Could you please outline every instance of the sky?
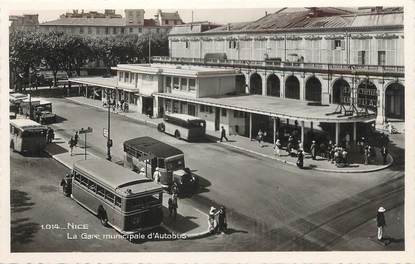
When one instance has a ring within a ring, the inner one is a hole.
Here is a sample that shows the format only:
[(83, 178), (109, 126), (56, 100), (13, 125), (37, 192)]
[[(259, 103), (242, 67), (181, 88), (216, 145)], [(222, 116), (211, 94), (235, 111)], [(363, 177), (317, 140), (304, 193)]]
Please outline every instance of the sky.
[[(239, 9), (193, 9), (193, 21), (208, 21), (223, 24), (237, 22), (244, 22), (256, 20), (264, 16), (265, 12), (274, 13), (281, 8), (241, 8)], [(41, 23), (47, 21), (58, 19), (60, 14), (68, 12), (72, 12), (72, 10), (35, 10), (9, 10), (9, 15), (35, 14), (39, 14), (39, 22)], [(187, 23), (192, 21), (192, 10), (188, 9), (161, 9), (165, 12), (173, 12), (178, 11), (183, 21)], [(157, 11), (156, 9), (145, 9), (145, 19), (153, 18)], [(95, 11), (104, 12), (104, 10), (97, 9), (93, 10), (89, 9), (85, 9), (84, 12)], [(116, 13), (125, 17), (123, 10), (118, 10), (117, 8)], [(77, 10), (81, 13), (81, 8)]]

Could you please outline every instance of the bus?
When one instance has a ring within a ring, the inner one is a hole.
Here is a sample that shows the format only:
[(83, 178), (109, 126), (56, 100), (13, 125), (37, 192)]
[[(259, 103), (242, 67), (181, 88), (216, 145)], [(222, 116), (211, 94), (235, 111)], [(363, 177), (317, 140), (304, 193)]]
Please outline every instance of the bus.
[(159, 180), (162, 187), (172, 192), (174, 190), (181, 194), (190, 193), (198, 188), (198, 177), (191, 173), (190, 169), (185, 167), (184, 155), (182, 151), (174, 147), (150, 137), (140, 137), (128, 140), (123, 143), (125, 155), (124, 156), (124, 166), (138, 172), (143, 169), (145, 177), (152, 178), (157, 167), (161, 175)]
[(140, 177), (135, 173), (114, 163), (104, 159), (88, 159), (75, 162), (71, 174), (72, 191), (71, 196), (75, 201), (97, 216), (104, 226), (111, 226), (120, 233), (124, 235), (130, 235), (138, 232), (152, 229), (159, 226), (163, 219), (162, 205), (163, 189), (157, 184), (145, 177)]
[(164, 132), (168, 134), (174, 135), (178, 139), (192, 140), (204, 137), (206, 133), (206, 121), (202, 119), (192, 116), (184, 114), (172, 113), (165, 113), (163, 119), (164, 122), (158, 124), (158, 129), (160, 132)]
[(29, 119), (14, 119), (10, 121), (10, 147), (13, 151), (17, 151), (23, 153), (39, 153), (46, 148), (47, 140), (47, 127), (40, 124)]

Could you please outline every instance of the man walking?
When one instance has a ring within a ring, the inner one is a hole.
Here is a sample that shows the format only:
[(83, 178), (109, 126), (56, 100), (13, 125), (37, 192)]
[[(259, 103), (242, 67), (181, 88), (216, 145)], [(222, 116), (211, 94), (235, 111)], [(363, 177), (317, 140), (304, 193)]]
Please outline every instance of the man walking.
[(160, 170), (159, 172), (159, 167), (156, 167), (155, 172), (153, 174), (153, 179), (155, 183), (159, 183), (161, 175)]
[(168, 201), (169, 213), (170, 218), (173, 215), (174, 220), (176, 220), (177, 214), (178, 203), (177, 202), (177, 194), (175, 193), (173, 193), (171, 197), (170, 197)]
[(312, 143), (310, 147), (310, 150), (313, 161), (314, 160), (316, 159), (316, 152), (317, 152), (316, 148), (316, 144), (315, 140), (312, 140)]
[(282, 147), (282, 144), (281, 144), (279, 139), (277, 139), (274, 147), (274, 155), (278, 155), (276, 156), (280, 157), (280, 151)]
[(224, 137), (226, 140), (227, 141), (229, 141), (227, 137), (226, 136), (226, 131), (224, 127), (222, 125), (221, 130), (221, 136), (220, 141), (221, 143)]
[(385, 165), (387, 162), (388, 149), (387, 149), (386, 145), (383, 145), (381, 151), (381, 152), (383, 159), (383, 164)]
[(380, 242), (381, 241), (383, 240), (384, 228), (384, 226), (386, 226), (385, 218), (384, 216), (385, 208), (381, 207), (379, 207), (376, 220), (377, 220), (377, 229), (378, 227), (377, 238)]
[(74, 145), (76, 148), (78, 141), (79, 137), (78, 132), (77, 130), (74, 137)]
[(73, 149), (75, 145), (75, 142), (72, 136), (68, 143), (70, 148), (70, 154), (72, 157), (73, 153)]

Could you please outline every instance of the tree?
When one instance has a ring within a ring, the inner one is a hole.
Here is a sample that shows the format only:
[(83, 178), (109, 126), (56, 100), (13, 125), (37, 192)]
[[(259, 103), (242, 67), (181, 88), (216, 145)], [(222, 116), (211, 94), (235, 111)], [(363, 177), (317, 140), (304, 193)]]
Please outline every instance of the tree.
[(45, 61), (48, 67), (52, 71), (53, 77), (53, 86), (57, 87), (57, 75), (58, 71), (64, 69), (63, 64), (66, 60), (65, 59), (65, 53), (64, 51), (66, 43), (65, 42), (65, 37), (63, 32), (57, 32), (53, 31), (45, 34), (44, 41), (43, 50), (42, 54)]

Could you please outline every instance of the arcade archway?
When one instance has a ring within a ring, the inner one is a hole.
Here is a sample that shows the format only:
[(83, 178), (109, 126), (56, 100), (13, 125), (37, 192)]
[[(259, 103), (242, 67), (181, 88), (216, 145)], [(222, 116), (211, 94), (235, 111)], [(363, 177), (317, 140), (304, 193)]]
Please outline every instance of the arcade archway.
[(269, 76), (267, 80), (267, 95), (270, 96), (280, 97), (280, 79), (274, 74), (273, 74)]
[(300, 84), (298, 79), (294, 76), (291, 76), (287, 78), (285, 84), (285, 97), (287, 98), (296, 99), (300, 99)]
[(306, 83), (305, 98), (308, 101), (312, 101), (321, 102), (321, 91), (322, 93), (321, 83), (316, 77), (312, 77), (308, 79)]
[(357, 106), (359, 107), (366, 108), (375, 112), (377, 111), (377, 87), (371, 82), (367, 79), (364, 80), (364, 81), (359, 84), (357, 91)]
[(334, 84), (333, 83), (331, 102), (333, 104), (338, 104), (343, 103), (343, 104), (351, 102), (350, 101), (350, 86), (346, 80), (342, 79), (337, 79), (339, 80), (336, 80)]
[(245, 75), (241, 74), (242, 75), (237, 75), (236, 78), (236, 92), (240, 94), (242, 94), (246, 93), (245, 89), (246, 85), (246, 80)]
[(257, 94), (261, 95), (262, 93), (262, 81), (261, 76), (257, 73), (253, 73), (250, 78), (250, 94)]
[(386, 88), (385, 95), (385, 112), (386, 118), (393, 118), (404, 119), (405, 115), (405, 110), (404, 87), (402, 84), (398, 83), (392, 83)]

